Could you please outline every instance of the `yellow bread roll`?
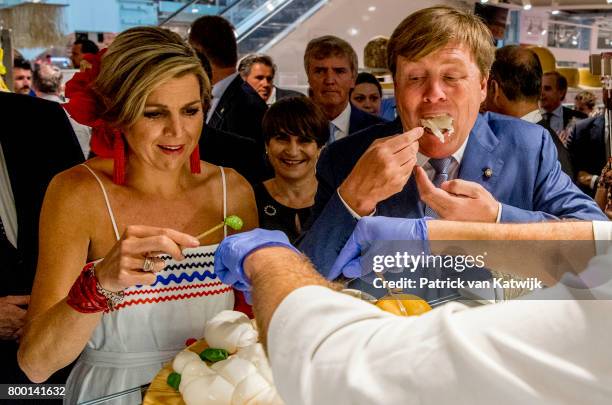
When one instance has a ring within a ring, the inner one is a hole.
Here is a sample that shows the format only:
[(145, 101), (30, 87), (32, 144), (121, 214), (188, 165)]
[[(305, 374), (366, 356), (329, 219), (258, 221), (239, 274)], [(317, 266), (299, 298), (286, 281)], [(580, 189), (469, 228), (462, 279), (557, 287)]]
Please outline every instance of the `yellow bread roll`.
[(431, 306), (426, 301), (415, 295), (407, 294), (397, 294), (393, 296), (388, 295), (378, 300), (375, 305), (385, 311), (399, 316), (403, 316), (399, 304), (395, 298), (399, 298), (406, 310), (408, 316), (413, 316), (420, 315), (431, 310)]

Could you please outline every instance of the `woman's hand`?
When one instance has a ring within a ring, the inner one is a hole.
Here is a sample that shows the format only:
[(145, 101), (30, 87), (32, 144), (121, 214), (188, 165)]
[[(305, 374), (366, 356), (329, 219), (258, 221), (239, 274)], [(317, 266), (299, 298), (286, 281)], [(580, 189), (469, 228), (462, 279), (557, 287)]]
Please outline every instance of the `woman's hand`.
[[(100, 263), (96, 265), (95, 273), (99, 283), (105, 289), (116, 292), (134, 285), (148, 285), (153, 284), (156, 278), (155, 273), (161, 271), (165, 266), (164, 260), (154, 256), (161, 254), (167, 254), (177, 261), (183, 260), (182, 247), (199, 247), (199, 241), (193, 236), (167, 228), (134, 225), (128, 227), (120, 239)], [(152, 271), (144, 271), (144, 264), (147, 257), (153, 260)]]

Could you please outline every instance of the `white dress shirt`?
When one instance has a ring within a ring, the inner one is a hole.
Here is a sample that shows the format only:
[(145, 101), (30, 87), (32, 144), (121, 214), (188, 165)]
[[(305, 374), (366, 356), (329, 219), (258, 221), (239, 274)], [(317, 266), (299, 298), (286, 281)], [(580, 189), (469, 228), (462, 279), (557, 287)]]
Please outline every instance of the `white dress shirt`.
[[(69, 115), (68, 111), (64, 109), (64, 111), (68, 117), (70, 123), (76, 136), (84, 157), (87, 161), (90, 151), (90, 144), (92, 131), (91, 127), (89, 127), (80, 123), (75, 120)], [(65, 104), (66, 100), (55, 94), (44, 93), (40, 93), (36, 96), (43, 99), (61, 104)]]
[(330, 122), (336, 127), (335, 136), (335, 140), (341, 139), (345, 137), (349, 134), (349, 130), (351, 110), (351, 106), (350, 101), (343, 111), (333, 120)]
[[(307, 286), (295, 290), (284, 299), (274, 313), (268, 331), (268, 352), (276, 386), (285, 403), (294, 405), (427, 404), (494, 404), (509, 405), (524, 404), (543, 405), (573, 404), (608, 405), (612, 396), (612, 346), (609, 339), (612, 334), (612, 280), (612, 247), (608, 253), (594, 258), (580, 277), (570, 276), (556, 286), (533, 293), (524, 299), (475, 308), (459, 303), (449, 303), (418, 317), (398, 317), (382, 311), (368, 303), (320, 286)], [(591, 290), (571, 288), (578, 280), (591, 285)], [(611, 223), (601, 222), (608, 234), (612, 236)], [(582, 299), (590, 293), (598, 299)]]
[[(564, 129), (563, 120), (563, 106), (561, 105), (551, 112), (550, 113), (551, 115), (549, 124), (552, 129), (558, 134)], [(544, 111), (543, 111), (542, 113), (543, 117), (546, 112)]]
[(526, 114), (519, 119), (521, 119), (528, 122), (536, 124), (536, 123), (540, 122), (543, 118), (541, 111), (537, 109)]
[(207, 114), (206, 122), (207, 124), (210, 120), (219, 102), (227, 88), (234, 79), (238, 76), (238, 72), (235, 72), (213, 85), (211, 93), (211, 104)]
[(269, 107), (275, 103), (276, 101), (276, 86), (272, 86), (272, 87), (271, 93), (266, 103), (268, 106)]

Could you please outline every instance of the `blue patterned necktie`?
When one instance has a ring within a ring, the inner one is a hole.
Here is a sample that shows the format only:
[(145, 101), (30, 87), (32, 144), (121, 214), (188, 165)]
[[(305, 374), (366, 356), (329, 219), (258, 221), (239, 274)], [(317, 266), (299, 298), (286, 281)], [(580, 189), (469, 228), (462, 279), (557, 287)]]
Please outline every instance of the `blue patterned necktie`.
[[(443, 182), (448, 180), (448, 170), (453, 160), (453, 157), (445, 157), (447, 158), (436, 159), (432, 158), (427, 162), (431, 165), (435, 172), (434, 176), (433, 181), (434, 186), (439, 188)], [(438, 218), (438, 216), (429, 206), (425, 206), (425, 215), (434, 218)]]
[(333, 122), (329, 122), (329, 130), (330, 136), (327, 143), (328, 145), (332, 143), (336, 140), (335, 136), (338, 128), (336, 126)]

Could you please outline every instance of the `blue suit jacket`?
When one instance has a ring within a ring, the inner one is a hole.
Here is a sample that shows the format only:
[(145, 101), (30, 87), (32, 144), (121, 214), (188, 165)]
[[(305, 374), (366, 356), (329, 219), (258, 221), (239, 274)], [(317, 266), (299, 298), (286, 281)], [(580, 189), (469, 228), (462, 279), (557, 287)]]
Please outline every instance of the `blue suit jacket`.
[[(605, 120), (603, 115), (597, 115), (597, 116), (579, 121), (576, 124), (572, 138), (569, 147), (570, 154), (576, 175), (580, 171), (585, 171), (591, 174), (599, 175), (607, 160), (607, 156), (605, 136)], [(581, 187), (581, 189), (590, 195), (594, 195), (596, 191), (586, 187)]]
[(352, 105), (351, 106), (351, 112), (349, 120), (349, 135), (360, 131), (373, 125), (384, 122), (386, 121), (381, 118), (363, 111)]
[[(478, 117), (469, 137), (457, 177), (482, 184), (502, 205), (502, 222), (532, 222), (560, 218), (573, 218), (587, 220), (608, 220), (594, 201), (579, 190), (561, 170), (556, 151), (549, 133), (543, 127), (514, 118), (492, 113), (487, 113)], [(301, 241), (300, 248), (312, 261), (321, 274), (326, 276), (357, 222), (347, 210), (338, 197), (336, 190), (353, 168), (356, 162), (375, 139), (403, 132), (401, 122), (397, 119), (393, 122), (380, 124), (340, 140), (325, 148), (318, 163), (317, 172), (319, 184), (310, 228)], [(376, 215), (394, 217), (415, 218), (424, 217), (424, 209), (413, 177), (411, 177), (402, 191), (379, 203), (376, 209)], [(482, 174), (485, 168), (492, 168), (492, 176), (488, 178)]]
[(255, 90), (238, 75), (230, 82), (230, 83), (221, 97), (207, 125), (218, 130), (231, 133), (254, 140), (258, 149), (255, 153), (259, 153), (259, 156), (263, 156), (264, 150), (264, 144), (261, 125), (263, 117), (267, 109), (267, 105)]

